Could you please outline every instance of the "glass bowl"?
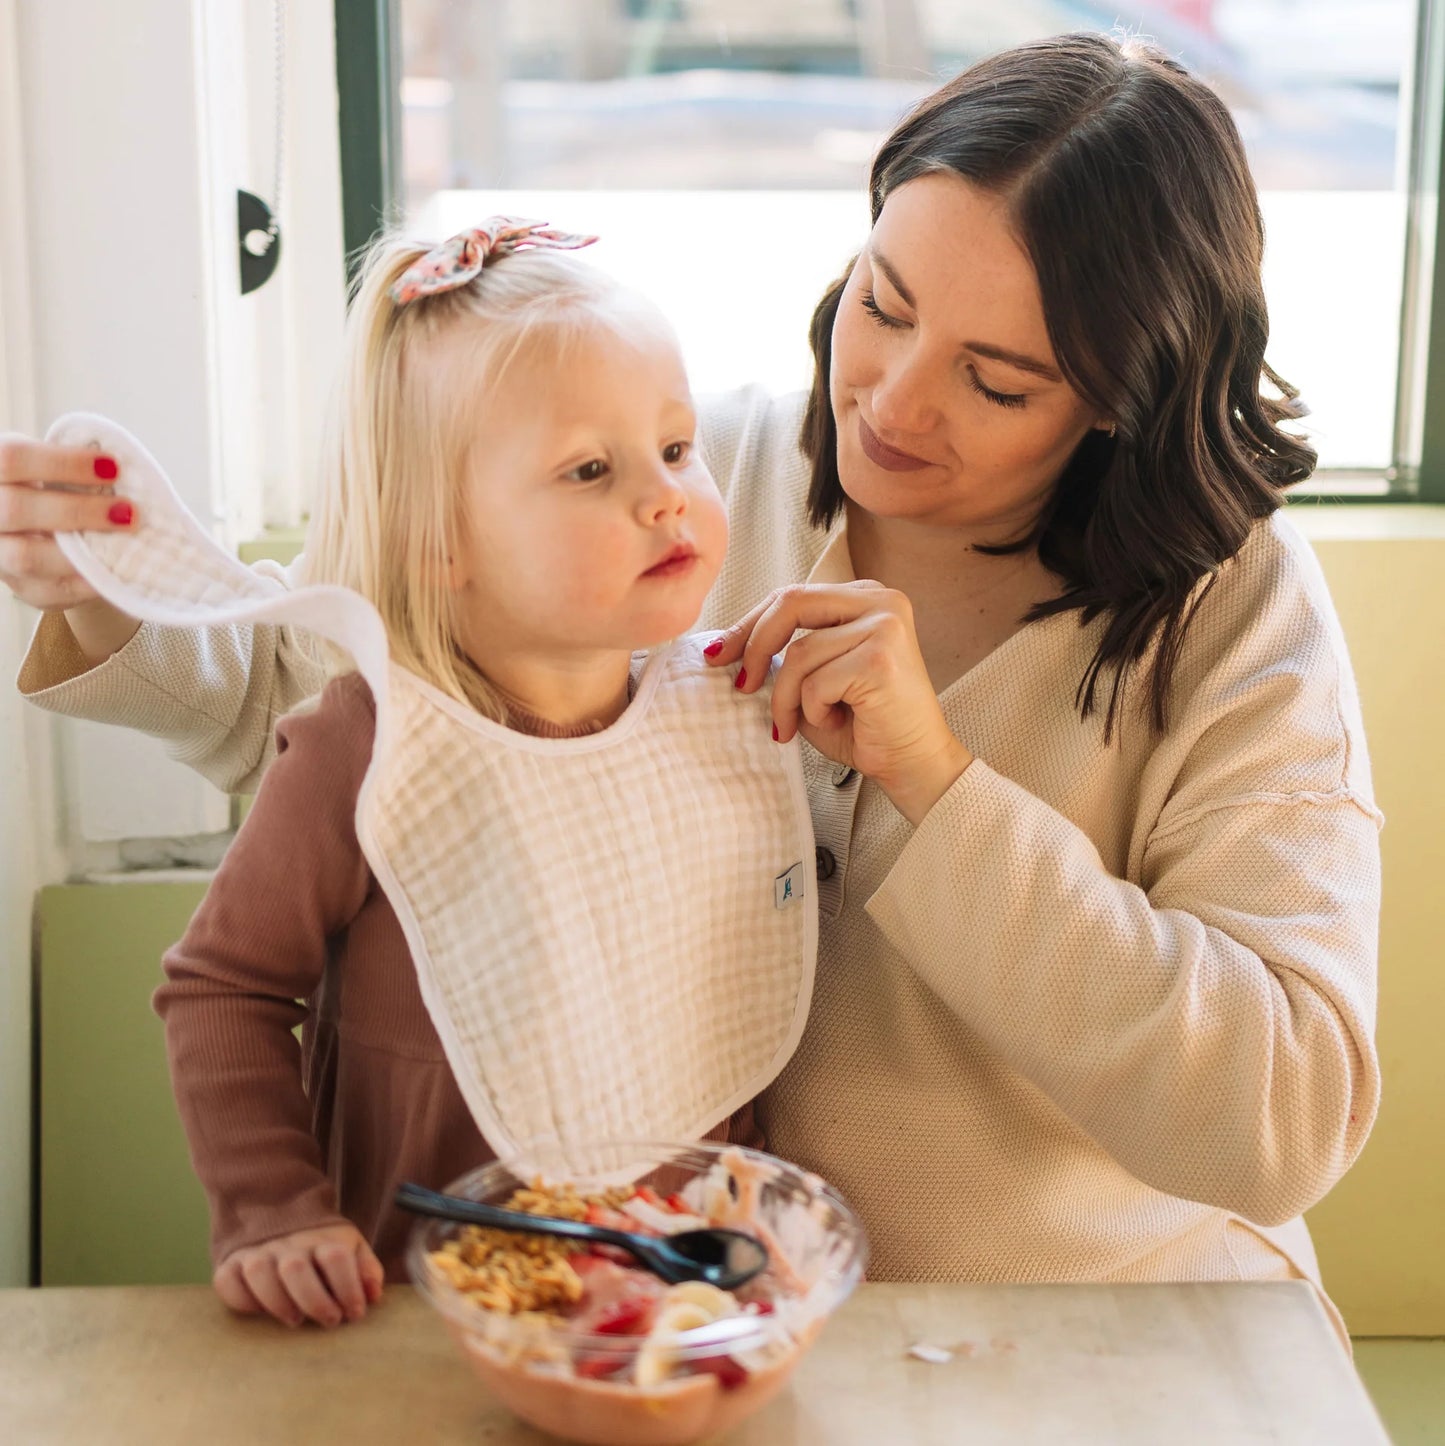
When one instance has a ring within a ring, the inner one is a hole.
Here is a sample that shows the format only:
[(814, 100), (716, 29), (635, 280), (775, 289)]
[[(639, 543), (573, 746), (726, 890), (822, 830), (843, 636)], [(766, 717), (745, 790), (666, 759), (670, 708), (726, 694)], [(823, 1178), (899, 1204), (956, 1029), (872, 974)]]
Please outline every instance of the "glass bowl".
[[(499, 1205), (539, 1181), (589, 1194), (640, 1188), (653, 1205), (633, 1199), (619, 1208), (639, 1225), (666, 1232), (670, 1213), (687, 1211), (709, 1223), (749, 1230), (761, 1238), (771, 1254), (768, 1271), (724, 1300), (688, 1286), (667, 1287), (620, 1254), (611, 1260), (589, 1253), (568, 1260), (585, 1293), (575, 1305), (516, 1313), (482, 1304), (471, 1287), (476, 1280), (455, 1255), (471, 1228), (429, 1218), (418, 1221), (409, 1239), (408, 1268), (418, 1291), (436, 1308), (463, 1353), (486, 1385), (522, 1420), (562, 1438), (595, 1446), (684, 1446), (729, 1429), (765, 1405), (783, 1388), (827, 1319), (861, 1278), (867, 1259), (867, 1237), (851, 1209), (822, 1180), (772, 1156), (732, 1145), (611, 1142), (590, 1146), (532, 1150), (527, 1156), (488, 1164), (449, 1184), (447, 1193)], [(631, 1321), (638, 1292), (652, 1300), (644, 1321)], [(677, 1229), (687, 1226), (688, 1215), (677, 1213)]]

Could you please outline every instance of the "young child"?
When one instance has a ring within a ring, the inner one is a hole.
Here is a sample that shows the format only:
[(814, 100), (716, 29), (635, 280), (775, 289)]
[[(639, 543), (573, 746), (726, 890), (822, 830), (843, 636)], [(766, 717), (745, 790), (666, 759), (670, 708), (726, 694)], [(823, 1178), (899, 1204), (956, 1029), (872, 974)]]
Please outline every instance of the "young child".
[[(168, 954), (158, 995), (179, 1109), (211, 1208), (216, 1290), (232, 1309), (330, 1325), (358, 1318), (400, 1269), (409, 1221), (390, 1202), (403, 1178), (437, 1187), (502, 1151), (589, 1138), (752, 1137), (748, 1100), (780, 1069), (798, 1040), (810, 993), (817, 916), (802, 875), (813, 850), (796, 750), (772, 742), (767, 703), (703, 663), (704, 640), (684, 639), (722, 562), (727, 530), (720, 498), (695, 444), (693, 405), (674, 337), (650, 304), (557, 250), (581, 242), (531, 224), (497, 218), (433, 251), (392, 239), (373, 249), (353, 303), (318, 509), (308, 536), (308, 587), (281, 598), (202, 545), (157, 494), (140, 509), (166, 541), (94, 539), (71, 555), (112, 602), (159, 620), (269, 616), (307, 625), (349, 649), (362, 671), (337, 675), (314, 708), (281, 722), (276, 760), (186, 935)], [(133, 486), (166, 485), (130, 438), (105, 435)]]

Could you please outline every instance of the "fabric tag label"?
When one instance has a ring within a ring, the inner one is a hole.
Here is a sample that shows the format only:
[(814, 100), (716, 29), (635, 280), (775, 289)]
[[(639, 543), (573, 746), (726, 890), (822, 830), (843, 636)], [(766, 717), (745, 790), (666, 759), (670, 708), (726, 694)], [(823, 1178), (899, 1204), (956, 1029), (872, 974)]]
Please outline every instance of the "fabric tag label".
[(774, 880), (775, 906), (780, 909), (802, 898), (804, 890), (804, 873), (802, 860)]

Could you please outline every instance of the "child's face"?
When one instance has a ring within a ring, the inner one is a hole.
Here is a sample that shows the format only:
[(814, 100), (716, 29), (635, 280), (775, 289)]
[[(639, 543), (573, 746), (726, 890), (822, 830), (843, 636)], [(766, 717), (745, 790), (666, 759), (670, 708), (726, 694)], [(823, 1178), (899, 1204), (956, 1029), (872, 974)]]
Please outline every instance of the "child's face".
[(696, 420), (683, 363), (663, 323), (640, 310), (615, 327), (598, 325), (569, 341), (559, 361), (549, 344), (517, 357), (503, 381), (488, 397), (470, 458), (464, 540), (453, 563), (453, 584), (461, 590), (466, 637), (485, 653), (498, 646), (550, 654), (641, 649), (691, 629), (723, 560), (727, 536), (726, 516), (713, 479), (695, 449)]

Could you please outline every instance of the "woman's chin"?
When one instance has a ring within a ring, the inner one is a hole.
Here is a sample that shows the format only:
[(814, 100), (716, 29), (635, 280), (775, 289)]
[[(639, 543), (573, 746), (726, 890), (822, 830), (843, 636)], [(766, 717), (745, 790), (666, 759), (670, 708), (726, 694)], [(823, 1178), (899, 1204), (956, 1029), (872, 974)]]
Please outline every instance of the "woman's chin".
[(919, 481), (913, 473), (890, 473), (861, 458), (850, 465), (840, 456), (839, 479), (843, 493), (848, 502), (878, 519), (923, 520), (935, 511), (941, 501), (934, 485)]

